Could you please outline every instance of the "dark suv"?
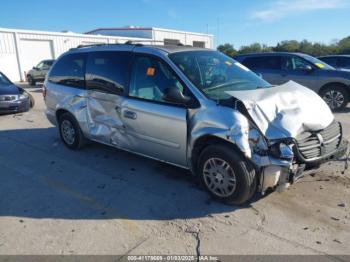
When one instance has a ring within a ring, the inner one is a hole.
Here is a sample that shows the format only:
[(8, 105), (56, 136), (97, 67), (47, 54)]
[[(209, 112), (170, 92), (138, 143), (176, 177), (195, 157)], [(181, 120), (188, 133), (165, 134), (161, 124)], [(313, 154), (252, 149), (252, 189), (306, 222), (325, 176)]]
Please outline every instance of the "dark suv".
[(290, 80), (292, 80), (313, 90), (319, 94), (327, 103), (332, 109), (338, 109), (343, 108), (348, 104), (350, 96), (350, 72), (337, 70), (331, 66), (318, 59), (308, 55), (299, 53), (287, 53), (278, 52), (274, 53), (262, 53), (242, 55), (233, 58), (238, 61), (256, 73), (261, 75), (265, 80), (274, 85), (279, 85), (285, 83)]
[(33, 67), (28, 73), (27, 75), (27, 79), (28, 83), (32, 86), (36, 85), (37, 82), (43, 82), (45, 79), (46, 75), (51, 67), (54, 61), (55, 60), (42, 60), (38, 65)]

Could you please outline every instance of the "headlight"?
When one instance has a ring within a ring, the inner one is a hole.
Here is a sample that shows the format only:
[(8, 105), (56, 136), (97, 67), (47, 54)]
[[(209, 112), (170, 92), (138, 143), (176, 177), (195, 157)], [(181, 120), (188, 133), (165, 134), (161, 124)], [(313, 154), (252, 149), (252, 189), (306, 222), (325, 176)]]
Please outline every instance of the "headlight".
[(270, 151), (271, 155), (277, 158), (289, 160), (293, 159), (294, 155), (293, 150), (293, 145), (290, 145), (283, 142), (277, 142), (271, 146)]
[(19, 95), (18, 98), (19, 100), (23, 100), (28, 98), (29, 97), (28, 94), (24, 92), (24, 93)]

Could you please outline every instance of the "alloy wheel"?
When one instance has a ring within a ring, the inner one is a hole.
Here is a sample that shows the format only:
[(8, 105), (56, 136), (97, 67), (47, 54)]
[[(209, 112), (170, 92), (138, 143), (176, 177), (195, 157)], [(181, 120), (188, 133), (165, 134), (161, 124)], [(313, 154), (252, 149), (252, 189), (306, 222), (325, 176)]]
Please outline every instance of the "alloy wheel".
[(343, 104), (345, 100), (345, 98), (343, 94), (339, 91), (335, 90), (328, 90), (323, 96), (323, 98), (327, 104), (328, 104), (331, 109), (335, 109), (340, 108)]
[(74, 144), (75, 140), (75, 130), (72, 123), (69, 121), (65, 119), (66, 120), (63, 120), (61, 124), (61, 128), (62, 136), (65, 142), (69, 145), (70, 145)]
[(231, 195), (235, 191), (236, 187), (236, 176), (232, 168), (225, 160), (218, 158), (209, 158), (205, 163), (203, 169), (203, 174), (206, 185), (211, 192), (216, 195), (220, 197), (226, 197)]

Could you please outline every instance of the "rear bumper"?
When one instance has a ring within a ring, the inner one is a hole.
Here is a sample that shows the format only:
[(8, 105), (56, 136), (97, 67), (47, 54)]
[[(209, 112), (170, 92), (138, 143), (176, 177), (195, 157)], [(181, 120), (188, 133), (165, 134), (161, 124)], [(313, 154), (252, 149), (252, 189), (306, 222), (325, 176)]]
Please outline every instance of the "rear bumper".
[(46, 109), (45, 113), (47, 118), (52, 125), (57, 126), (57, 121), (56, 117), (55, 112), (49, 109)]
[(6, 114), (24, 112), (29, 111), (30, 107), (30, 102), (29, 98), (24, 100), (10, 101), (1, 101), (0, 104), (0, 114)]

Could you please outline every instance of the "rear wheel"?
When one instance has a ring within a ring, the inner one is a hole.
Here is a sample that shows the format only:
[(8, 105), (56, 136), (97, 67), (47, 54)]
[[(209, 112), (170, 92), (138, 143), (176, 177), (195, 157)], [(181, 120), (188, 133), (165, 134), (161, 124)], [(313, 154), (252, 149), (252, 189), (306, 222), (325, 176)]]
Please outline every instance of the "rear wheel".
[(340, 86), (335, 85), (333, 86), (329, 86), (323, 89), (320, 93), (320, 95), (332, 110), (336, 110), (343, 109), (348, 104), (349, 100), (349, 96), (345, 88)]
[(257, 183), (255, 170), (252, 165), (232, 148), (224, 145), (210, 145), (203, 150), (199, 158), (198, 169), (198, 175), (202, 184), (211, 195), (216, 199), (229, 204), (241, 204), (249, 200), (253, 195), (256, 190)]
[(27, 80), (30, 86), (35, 86), (36, 84), (36, 83), (32, 76), (30, 75), (28, 75), (27, 78)]
[(80, 128), (78, 123), (72, 115), (68, 113), (63, 113), (59, 118), (59, 130), (61, 138), (65, 145), (69, 148), (74, 150), (79, 149), (84, 145), (86, 140)]

